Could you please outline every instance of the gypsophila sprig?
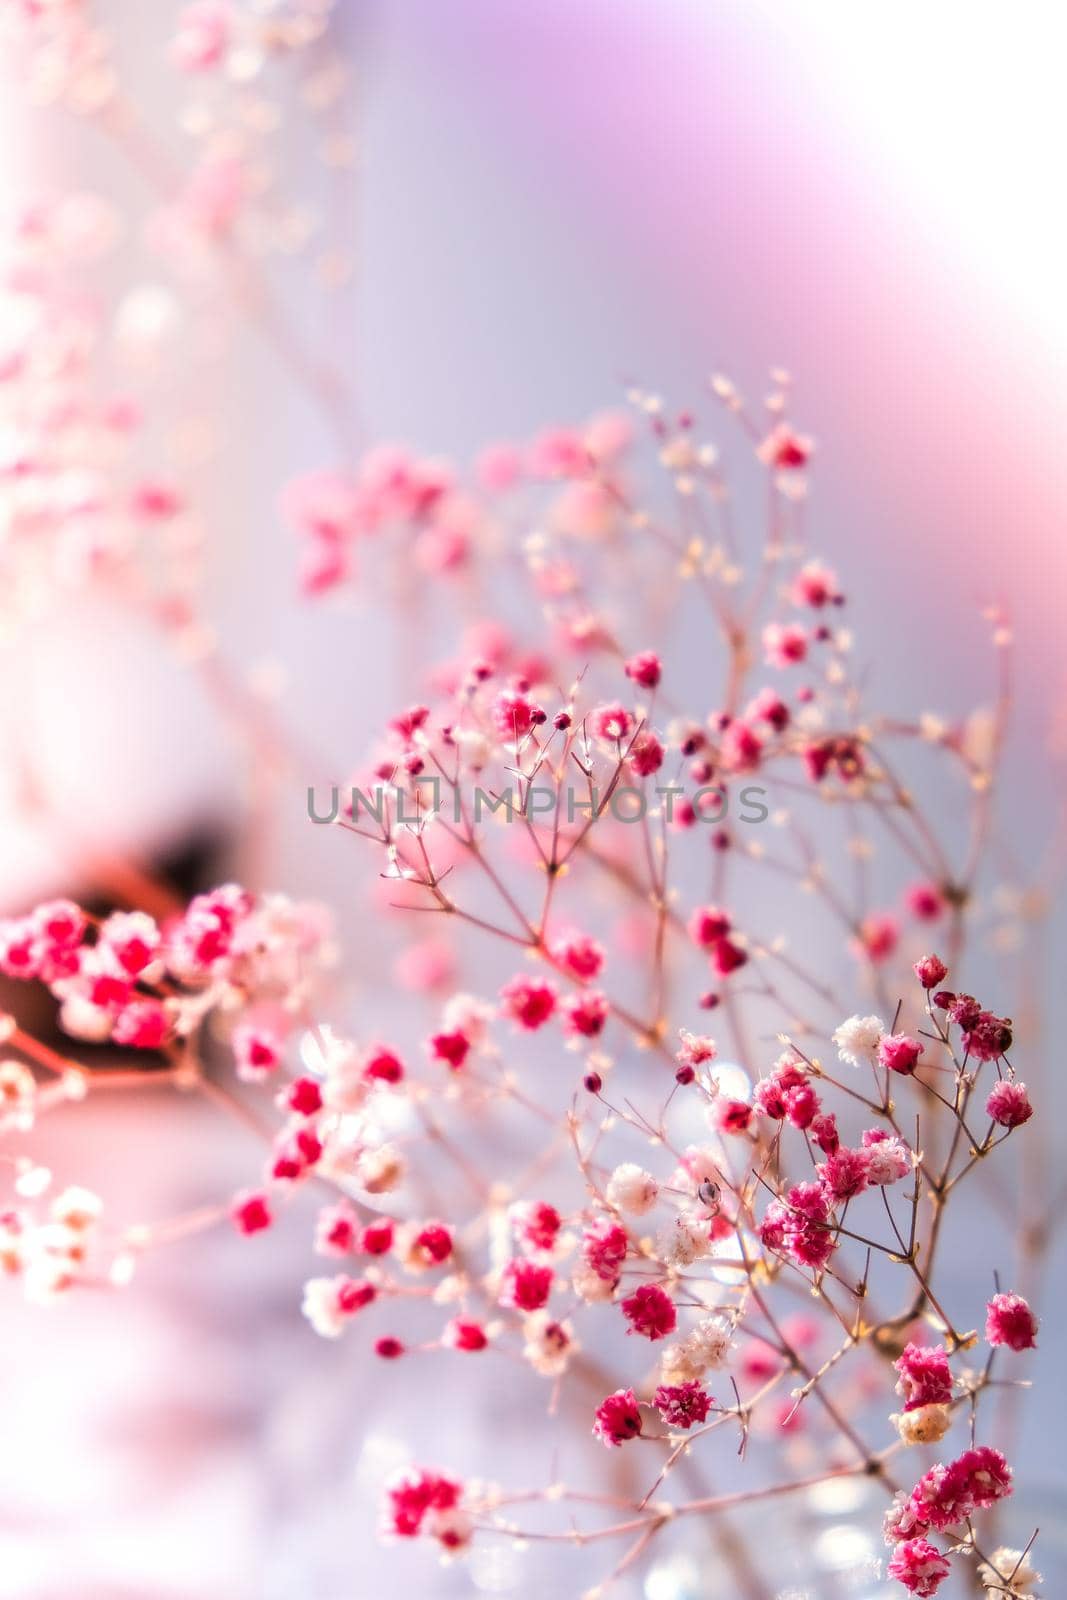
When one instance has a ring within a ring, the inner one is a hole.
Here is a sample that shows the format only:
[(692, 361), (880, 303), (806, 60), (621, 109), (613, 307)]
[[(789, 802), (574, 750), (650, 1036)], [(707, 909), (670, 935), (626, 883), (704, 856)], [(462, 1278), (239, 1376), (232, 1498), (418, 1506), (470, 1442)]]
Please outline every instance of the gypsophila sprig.
[[(388, 951), (405, 994), (384, 1030), (352, 1009), (335, 979), (364, 955), (336, 944), (330, 909), (229, 882), (180, 904), (131, 871), (111, 915), (56, 898), (0, 923), (0, 973), (52, 995), (69, 1054), (5, 1018), (2, 1036), (0, 1258), (9, 1283), (43, 1305), (128, 1286), (145, 1252), (216, 1226), (234, 1229), (244, 1250), (267, 1250), (283, 1213), (302, 1219), (308, 1264), (290, 1299), (307, 1335), (361, 1351), (382, 1390), (431, 1368), (441, 1414), (500, 1366), (566, 1478), (500, 1486), (491, 1429), (478, 1482), (450, 1469), (431, 1418), (419, 1459), (381, 1483), (381, 1532), (460, 1559), (476, 1542), (546, 1540), (611, 1557), (599, 1593), (687, 1525), (704, 1531), (741, 1593), (760, 1593), (762, 1551), (724, 1530), (726, 1512), (856, 1478), (883, 1496), (888, 1576), (921, 1597), (965, 1571), (992, 1593), (1034, 1593), (1031, 1553), (997, 1545), (993, 1519), (1022, 1472), (998, 1446), (993, 1388), (1013, 1397), (1039, 1320), (1010, 1239), (996, 1267), (1028, 1295), (943, 1271), (953, 1219), (1042, 1109), (1019, 1076), (1005, 979), (984, 987), (966, 939), (984, 894), (994, 786), (1007, 709), (1007, 625), (994, 616), (995, 711), (951, 726), (922, 708), (909, 717), (869, 705), (844, 578), (809, 548), (815, 442), (792, 421), (792, 385), (781, 372), (762, 411), (717, 375), (715, 427), (636, 389), (622, 408), (485, 449), (470, 470), (396, 446), (357, 452), (347, 387), (275, 316), (263, 258), (288, 249), (283, 197), (270, 190), (236, 85), (285, 69), (325, 37), (329, 4), (197, 5), (184, 8), (170, 45), (174, 70), (217, 90), (217, 129), (186, 172), (160, 178), (148, 238), (186, 282), (217, 281), (330, 421), (337, 456), (278, 489), (279, 513), (299, 542), (297, 588), (314, 605), (362, 585), (389, 602), (417, 692), (385, 709), (373, 748), (345, 752), (349, 781), (328, 784), (242, 674), (232, 677), (198, 607), (202, 536), (192, 488), (143, 459), (140, 413), (105, 390), (110, 326), (78, 288), (78, 272), (111, 247), (114, 217), (86, 197), (31, 208), (10, 231), (6, 288), (19, 304), (3, 359), (11, 467), (0, 483), (4, 622), (15, 634), (57, 584), (102, 585), (163, 629), (252, 751), (307, 782), (309, 826), (332, 825), (340, 875), (349, 849), (368, 852), (380, 885), (365, 907), (366, 944)], [(57, 1183), (31, 1153), (38, 1119), (102, 1090), (147, 1085), (200, 1097), (244, 1129), (230, 1190), (194, 1214), (145, 1222), (113, 1216), (108, 1196)], [(107, 50), (80, 4), (10, 7), (32, 92), (96, 121), (154, 175)], [(753, 531), (721, 467), (720, 431), (727, 429), (768, 513)], [(141, 296), (121, 308), (118, 342), (152, 344), (175, 305)], [(943, 837), (923, 808), (923, 783), (951, 792), (959, 823)], [(302, 83), (309, 113), (328, 110), (344, 75), (323, 70)], [(130, 1052), (131, 1066), (92, 1067), (78, 1054), (90, 1042)]]

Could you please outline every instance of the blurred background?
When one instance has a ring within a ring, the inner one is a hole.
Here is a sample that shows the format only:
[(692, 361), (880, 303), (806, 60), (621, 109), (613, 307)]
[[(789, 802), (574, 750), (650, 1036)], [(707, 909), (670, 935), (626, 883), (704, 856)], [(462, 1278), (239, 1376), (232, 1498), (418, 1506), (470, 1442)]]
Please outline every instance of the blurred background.
[[(990, 7), (614, 0), (342, 0), (313, 69), (348, 74), (330, 162), (292, 84), (241, 86), (246, 125), (273, 109), (283, 131), (267, 148), (291, 203), (282, 220), (311, 250), (274, 251), (269, 292), (304, 344), (340, 369), (354, 401), (349, 434), (339, 442), (263, 325), (229, 326), (199, 307), (195, 277), (177, 286), (154, 227), (153, 163), (180, 159), (216, 111), (173, 71), (167, 55), (179, 6), (100, 0), (95, 9), (154, 152), (140, 167), (95, 125), (27, 105), (12, 60), (0, 115), (4, 187), (15, 206), (44, 191), (95, 190), (132, 221), (93, 285), (110, 318), (152, 322), (154, 350), (126, 374), (167, 401), (157, 452), (194, 487), (205, 530), (206, 612), (229, 652), (341, 772), (353, 768), (382, 718), (412, 694), (403, 647), (371, 597), (313, 607), (297, 592), (295, 539), (278, 512), (279, 488), (297, 473), (340, 464), (339, 451), (384, 439), (465, 461), (485, 442), (588, 416), (637, 383), (706, 413), (708, 375), (723, 371), (758, 400), (775, 365), (795, 374), (797, 420), (818, 442), (810, 527), (813, 546), (844, 574), (880, 705), (954, 716), (993, 692), (981, 607), (1003, 602), (1017, 633), (1015, 708), (1003, 800), (1006, 852), (1032, 877), (1050, 863), (1063, 797), (1067, 338), (1067, 223), (1057, 199), (1067, 117), (1060, 81), (1067, 19), (1044, 4)], [(35, 1600), (180, 1600), (217, 1592), (237, 1600), (369, 1600), (387, 1579), (402, 1593), (533, 1595), (537, 1577), (502, 1558), (439, 1575), (420, 1550), (370, 1556), (376, 1483), (424, 1425), (424, 1397), (390, 1395), (387, 1416), (354, 1346), (314, 1343), (296, 1308), (304, 1239), (268, 1254), (222, 1238), (152, 1258), (130, 1294), (43, 1315), (4, 1295), (4, 1415), (13, 1448), (0, 1465), (0, 1594)], [(100, 862), (132, 854), (186, 886), (229, 874), (336, 903), (356, 998), (380, 980), (338, 835), (306, 825), (305, 778), (236, 759), (216, 705), (154, 636), (114, 603), (72, 595), (40, 617), (0, 666), (0, 912), (52, 891), (82, 893), (72, 845), (89, 839)], [(235, 1186), (234, 1134), (195, 1111), (148, 1095), (113, 1107), (90, 1134), (84, 1110), (53, 1121), (49, 1161), (113, 1196), (117, 1213), (148, 1218)], [(1054, 1305), (1046, 1298), (1042, 1365), (1052, 1378), (1026, 1436), (1047, 1532), (1062, 1511)], [(678, 1566), (648, 1579), (647, 1600), (719, 1595), (708, 1575)], [(1066, 954), (1059, 916), (1033, 987), (1053, 983)], [(321, 292), (331, 262), (340, 287)]]

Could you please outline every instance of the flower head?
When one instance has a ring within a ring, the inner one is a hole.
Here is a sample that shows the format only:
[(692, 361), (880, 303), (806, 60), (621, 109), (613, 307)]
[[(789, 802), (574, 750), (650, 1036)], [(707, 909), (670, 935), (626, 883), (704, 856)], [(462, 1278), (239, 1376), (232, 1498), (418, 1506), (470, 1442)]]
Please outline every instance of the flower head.
[(596, 1410), (593, 1432), (608, 1448), (617, 1447), (639, 1435), (642, 1430), (642, 1419), (633, 1389), (620, 1389), (607, 1397)]
[(991, 1346), (1005, 1346), (1016, 1352), (1036, 1347), (1038, 1320), (1026, 1300), (1020, 1295), (1008, 1293), (998, 1293), (988, 1302), (985, 1329), (986, 1339)]

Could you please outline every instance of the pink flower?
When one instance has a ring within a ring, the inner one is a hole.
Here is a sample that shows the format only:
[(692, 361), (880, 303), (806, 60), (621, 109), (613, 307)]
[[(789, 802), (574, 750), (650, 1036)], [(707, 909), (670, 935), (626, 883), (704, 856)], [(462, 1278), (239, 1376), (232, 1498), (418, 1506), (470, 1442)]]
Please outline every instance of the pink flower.
[(730, 932), (731, 920), (726, 912), (717, 907), (711, 905), (698, 907), (691, 913), (687, 923), (687, 930), (694, 943), (705, 949), (710, 949)]
[(818, 1182), (792, 1186), (784, 1200), (774, 1200), (768, 1207), (760, 1230), (761, 1240), (766, 1247), (778, 1254), (787, 1254), (797, 1266), (822, 1269), (836, 1247), (831, 1226), (830, 1207), (826, 1192)]
[(872, 1186), (882, 1187), (890, 1185), (908, 1175), (912, 1170), (911, 1152), (899, 1137), (881, 1129), (871, 1129), (864, 1132), (861, 1137), (861, 1145), (868, 1155), (868, 1183)]
[(945, 912), (945, 899), (937, 885), (929, 882), (921, 882), (910, 886), (905, 895), (905, 902), (909, 911), (918, 921), (935, 921)]
[(711, 964), (714, 971), (721, 977), (726, 977), (746, 964), (749, 958), (747, 952), (739, 945), (728, 938), (721, 938), (711, 946)]
[(609, 1015), (609, 1002), (604, 994), (596, 990), (587, 990), (564, 1000), (562, 1005), (564, 1030), (573, 1036), (591, 1038), (600, 1034)]
[(534, 726), (541, 724), (547, 719), (544, 711), (519, 690), (507, 689), (497, 695), (492, 707), (492, 720), (500, 737), (508, 741), (519, 742), (529, 734)]
[(593, 464), (590, 453), (578, 432), (570, 428), (556, 427), (542, 431), (530, 448), (528, 462), (529, 470), (534, 476), (546, 478), (579, 477), (589, 472)]
[(318, 1254), (330, 1256), (343, 1256), (354, 1253), (358, 1247), (359, 1237), (359, 1226), (358, 1215), (348, 1203), (343, 1200), (334, 1205), (323, 1208), (318, 1215), (315, 1233), (315, 1248)]
[(603, 947), (589, 935), (570, 930), (552, 940), (549, 947), (553, 960), (559, 968), (583, 983), (599, 975), (603, 967), (605, 958)]
[(593, 1432), (608, 1448), (618, 1447), (642, 1432), (642, 1419), (633, 1389), (620, 1389), (607, 1397), (596, 1410)]
[(654, 1393), (653, 1402), (667, 1426), (684, 1430), (689, 1428), (695, 1423), (701, 1423), (706, 1420), (712, 1401), (700, 1382), (693, 1380), (674, 1385), (660, 1385)]
[(517, 1236), (525, 1247), (532, 1251), (551, 1251), (555, 1246), (562, 1224), (561, 1216), (554, 1206), (542, 1201), (529, 1201), (517, 1205), (511, 1208), (511, 1220)]
[(813, 448), (813, 442), (810, 438), (796, 433), (789, 424), (783, 422), (776, 425), (757, 448), (757, 456), (766, 466), (785, 471), (802, 469), (809, 461)]
[(953, 1527), (969, 1518), (976, 1509), (985, 1509), (1011, 1493), (1011, 1470), (1000, 1451), (986, 1446), (969, 1449), (947, 1466), (939, 1464), (921, 1477), (911, 1496), (911, 1509), (919, 1521), (940, 1531)]
[(656, 735), (647, 730), (643, 730), (637, 735), (628, 748), (628, 762), (635, 775), (642, 778), (650, 776), (661, 768), (664, 758), (664, 747)]
[(741, 1134), (747, 1132), (752, 1121), (753, 1109), (751, 1105), (741, 1099), (723, 1098), (716, 1098), (713, 1109), (714, 1125), (720, 1132), (728, 1134)]
[(747, 724), (739, 720), (730, 722), (723, 735), (720, 747), (720, 754), (723, 765), (729, 772), (742, 773), (753, 771), (758, 768), (763, 746), (761, 740)]
[(217, 66), (224, 56), (228, 47), (232, 19), (229, 6), (214, 0), (202, 0), (184, 9), (179, 18), (178, 29), (171, 46), (171, 52), (176, 65), (186, 72), (202, 72)]
[(398, 1537), (415, 1537), (421, 1531), (424, 1520), (430, 1511), (449, 1511), (458, 1505), (462, 1492), (462, 1485), (433, 1472), (423, 1469), (413, 1468), (400, 1472), (389, 1479), (386, 1485), (386, 1505), (385, 1526), (387, 1531)]
[(519, 974), (512, 979), (500, 989), (500, 998), (504, 1014), (521, 1027), (529, 1031), (535, 1031), (544, 1025), (551, 1017), (556, 1008), (557, 996), (553, 987), (546, 981)]
[(276, 1155), (271, 1167), (271, 1176), (278, 1181), (297, 1182), (307, 1177), (311, 1169), (318, 1163), (323, 1153), (323, 1145), (318, 1135), (309, 1124), (281, 1137), (276, 1143)]
[(867, 959), (876, 964), (885, 961), (893, 954), (899, 940), (899, 929), (895, 918), (888, 914), (876, 914), (864, 919), (859, 928), (858, 949)]
[(631, 714), (618, 702), (597, 707), (592, 716), (592, 726), (597, 737), (609, 743), (616, 743), (625, 740), (633, 724)]
[(866, 1150), (841, 1147), (817, 1168), (820, 1182), (827, 1194), (836, 1202), (847, 1201), (857, 1196), (867, 1188), (869, 1180), (870, 1157)]
[(473, 1320), (462, 1318), (455, 1318), (448, 1323), (442, 1333), (442, 1343), (447, 1347), (464, 1353), (477, 1353), (487, 1348), (489, 1341), (481, 1325)]
[(115, 913), (105, 921), (100, 930), (97, 948), (115, 963), (118, 970), (131, 979), (139, 977), (158, 955), (161, 943), (160, 933), (154, 919), (142, 913)]
[(451, 1231), (440, 1222), (426, 1222), (408, 1240), (404, 1253), (405, 1265), (428, 1268), (442, 1265), (451, 1257), (453, 1246)]
[(850, 782), (863, 773), (865, 765), (860, 743), (852, 738), (838, 738), (819, 741), (805, 748), (803, 758), (809, 777), (815, 782), (820, 782), (833, 770), (843, 782)]
[(818, 1113), (820, 1102), (813, 1088), (807, 1082), (787, 1090), (785, 1097), (785, 1108), (787, 1118), (791, 1125), (802, 1131), (811, 1127)]
[[(834, 1113), (824, 1113), (813, 1118), (810, 1128), (811, 1135), (819, 1149), (826, 1155), (833, 1155), (841, 1146)], [(868, 1181), (870, 1181), (870, 1172), (868, 1168)]]
[(1020, 1082), (1005, 1079), (995, 1084), (987, 1097), (986, 1110), (992, 1121), (999, 1125), (1010, 1129), (1020, 1126), (1029, 1120), (1033, 1114), (1033, 1108), (1028, 1096), (1026, 1085)]
[(677, 1315), (675, 1306), (669, 1295), (659, 1285), (647, 1284), (639, 1287), (619, 1303), (631, 1330), (653, 1341), (663, 1338), (674, 1330), (677, 1323)]
[(365, 1226), (359, 1237), (359, 1250), (363, 1253), (377, 1256), (386, 1254), (393, 1246), (395, 1229), (393, 1221), (388, 1218), (381, 1218)]
[(930, 954), (915, 963), (913, 969), (922, 986), (927, 990), (935, 989), (947, 977), (948, 968), (938, 956)]
[(298, 1115), (308, 1117), (315, 1115), (322, 1109), (323, 1101), (321, 1090), (317, 1081), (308, 1077), (301, 1077), (294, 1080), (279, 1097), (281, 1107), (292, 1111)]
[(258, 1192), (245, 1192), (235, 1197), (230, 1211), (231, 1219), (240, 1233), (250, 1235), (270, 1227), (273, 1220), (272, 1212), (266, 1195)]
[(940, 1346), (925, 1346), (909, 1343), (895, 1364), (900, 1377), (896, 1387), (899, 1394), (904, 1398), (906, 1411), (930, 1404), (944, 1404), (952, 1399), (952, 1377), (946, 1351)]
[(139, 1049), (157, 1050), (163, 1045), (170, 1031), (167, 1013), (161, 1001), (145, 998), (135, 1000), (125, 1006), (116, 1018), (112, 1030), (112, 1038), (116, 1044)]
[(925, 1538), (919, 1537), (904, 1541), (898, 1544), (888, 1565), (887, 1575), (902, 1583), (909, 1592), (921, 1597), (933, 1597), (944, 1578), (950, 1574), (950, 1562)]
[(500, 1305), (528, 1312), (538, 1310), (548, 1302), (553, 1283), (553, 1269), (528, 1260), (515, 1258), (508, 1262), (503, 1270), (498, 1300)]
[(378, 1045), (371, 1049), (363, 1065), (363, 1077), (371, 1081), (394, 1084), (404, 1080), (404, 1067), (399, 1057), (391, 1050), (384, 1046)]
[(878, 1059), (885, 1068), (902, 1075), (910, 1075), (914, 1073), (923, 1049), (921, 1042), (905, 1034), (888, 1034), (882, 1036), (878, 1046)]
[(582, 1251), (586, 1262), (596, 1276), (606, 1282), (613, 1282), (619, 1277), (619, 1271), (628, 1251), (628, 1237), (624, 1228), (616, 1224), (603, 1222), (586, 1230), (582, 1242)]
[(45, 946), (33, 924), (29, 920), (11, 919), (0, 924), (0, 971), (9, 978), (26, 980), (38, 977), (45, 954)]
[(659, 657), (652, 650), (636, 654), (625, 662), (625, 675), (642, 688), (653, 689), (659, 684), (662, 674), (662, 665)]
[(314, 1278), (305, 1283), (302, 1310), (316, 1333), (323, 1337), (334, 1339), (341, 1336), (348, 1321), (377, 1298), (377, 1289), (369, 1281), (353, 1279), (342, 1274), (331, 1278)]
[(445, 1064), (453, 1071), (458, 1071), (463, 1065), (471, 1048), (471, 1042), (461, 1030), (454, 1029), (433, 1035), (429, 1041), (429, 1049), (432, 1056)]
[(800, 663), (806, 658), (808, 647), (808, 637), (805, 629), (797, 624), (770, 623), (764, 628), (762, 637), (765, 659), (770, 666), (783, 667)]
[(791, 597), (795, 605), (807, 605), (819, 610), (838, 596), (838, 581), (835, 573), (829, 568), (817, 562), (809, 562), (799, 571), (792, 586)]
[(962, 1025), (962, 1043), (967, 1056), (980, 1061), (997, 1060), (1011, 1048), (1013, 1037), (1010, 1019), (1000, 1018), (989, 1012), (981, 1011), (978, 1016)]
[(790, 713), (789, 708), (779, 695), (769, 687), (765, 687), (756, 695), (747, 708), (745, 715), (748, 720), (767, 722), (776, 732), (783, 732), (790, 722)]
[(990, 1346), (1006, 1346), (1017, 1352), (1036, 1347), (1037, 1319), (1026, 1300), (1017, 1294), (998, 1293), (988, 1302), (985, 1335)]

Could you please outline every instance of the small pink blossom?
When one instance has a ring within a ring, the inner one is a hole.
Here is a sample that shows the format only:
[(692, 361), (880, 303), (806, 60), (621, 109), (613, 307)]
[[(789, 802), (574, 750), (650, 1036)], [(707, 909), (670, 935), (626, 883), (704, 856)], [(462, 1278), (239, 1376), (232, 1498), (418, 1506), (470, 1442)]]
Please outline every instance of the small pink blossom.
[(935, 989), (946, 977), (948, 969), (944, 962), (936, 955), (930, 954), (915, 963), (913, 969), (924, 989), (929, 990)]
[(655, 1390), (653, 1402), (668, 1427), (686, 1430), (695, 1424), (706, 1421), (713, 1400), (699, 1381), (690, 1380), (676, 1385), (661, 1385)]
[(231, 1208), (231, 1217), (239, 1232), (249, 1235), (269, 1228), (274, 1220), (267, 1196), (258, 1192), (247, 1192), (236, 1196)]
[(540, 1265), (527, 1259), (513, 1259), (505, 1265), (502, 1275), (498, 1299), (500, 1305), (528, 1312), (538, 1310), (547, 1303), (552, 1289), (554, 1275), (552, 1267)]
[(917, 1537), (898, 1544), (889, 1562), (887, 1572), (888, 1576), (902, 1583), (909, 1592), (920, 1597), (932, 1597), (951, 1570), (949, 1561), (925, 1537)]
[(639, 686), (648, 689), (654, 689), (659, 684), (662, 674), (662, 664), (658, 655), (651, 651), (643, 651), (626, 660), (625, 669), (626, 675)]
[(621, 704), (613, 703), (598, 707), (593, 713), (592, 718), (593, 731), (597, 737), (608, 743), (618, 743), (626, 739), (633, 725), (633, 720), (630, 714)]
[(544, 1025), (551, 1017), (557, 1006), (557, 993), (549, 982), (519, 974), (500, 989), (500, 999), (503, 1012), (526, 1031), (535, 1031)]
[(946, 1351), (941, 1346), (924, 1346), (910, 1342), (894, 1365), (900, 1375), (896, 1391), (904, 1398), (906, 1411), (930, 1404), (944, 1404), (952, 1399), (952, 1376)]
[(867, 1150), (841, 1147), (817, 1168), (820, 1182), (827, 1194), (835, 1202), (847, 1201), (857, 1196), (867, 1188), (869, 1180), (870, 1158)]
[(1005, 1346), (1016, 1352), (1036, 1347), (1038, 1320), (1025, 1299), (1020, 1295), (1008, 1293), (998, 1293), (988, 1302), (985, 1329), (985, 1336), (990, 1346)]
[(902, 1075), (912, 1075), (922, 1055), (923, 1047), (920, 1041), (903, 1034), (887, 1034), (882, 1037), (878, 1046), (878, 1058), (881, 1064), (889, 1070)]
[(797, 624), (770, 623), (764, 628), (762, 638), (765, 659), (770, 666), (786, 667), (804, 662), (808, 651), (808, 636), (805, 629)]
[(677, 1322), (677, 1315), (674, 1303), (664, 1289), (654, 1284), (643, 1284), (620, 1302), (620, 1307), (630, 1326), (630, 1330), (654, 1342), (673, 1332)]
[(642, 1421), (636, 1397), (632, 1389), (620, 1389), (606, 1398), (596, 1410), (593, 1432), (607, 1447), (614, 1448), (638, 1436), (642, 1430)]
[(986, 1100), (986, 1111), (993, 1122), (1009, 1129), (1023, 1125), (1032, 1117), (1033, 1111), (1025, 1083), (1004, 1079), (993, 1086)]

